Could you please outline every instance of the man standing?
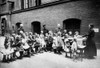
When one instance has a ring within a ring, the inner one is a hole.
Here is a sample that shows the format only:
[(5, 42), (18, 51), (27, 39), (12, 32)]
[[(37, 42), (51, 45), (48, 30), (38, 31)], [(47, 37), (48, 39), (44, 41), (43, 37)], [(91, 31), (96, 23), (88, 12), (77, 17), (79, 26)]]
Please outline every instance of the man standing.
[(46, 25), (43, 25), (43, 33), (44, 35), (49, 32), (48, 31), (46, 28)]
[(18, 33), (21, 31), (25, 32), (23, 28), (23, 24), (20, 24), (20, 26), (17, 30), (17, 34)]

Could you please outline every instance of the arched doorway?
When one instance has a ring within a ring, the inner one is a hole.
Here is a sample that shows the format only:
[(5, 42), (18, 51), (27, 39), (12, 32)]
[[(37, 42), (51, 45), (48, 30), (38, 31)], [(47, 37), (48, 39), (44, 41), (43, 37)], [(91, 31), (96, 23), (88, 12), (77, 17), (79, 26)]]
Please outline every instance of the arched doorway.
[(1, 23), (1, 35), (4, 36), (7, 31), (7, 20), (4, 18), (2, 18)]
[(41, 28), (41, 23), (39, 21), (35, 21), (31, 23), (32, 27), (32, 31), (33, 33), (37, 33), (40, 34)]
[(66, 31), (72, 31), (74, 34), (75, 31), (79, 31), (80, 33), (80, 29), (81, 21), (80, 19), (73, 18), (69, 18), (71, 19), (67, 19), (63, 21), (63, 28), (66, 29), (68, 30)]

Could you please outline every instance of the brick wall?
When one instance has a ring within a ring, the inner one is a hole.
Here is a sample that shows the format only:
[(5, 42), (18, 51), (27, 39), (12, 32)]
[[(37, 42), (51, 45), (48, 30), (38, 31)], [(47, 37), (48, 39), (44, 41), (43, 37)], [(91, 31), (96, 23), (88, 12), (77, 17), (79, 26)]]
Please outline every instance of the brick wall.
[[(31, 31), (31, 24), (33, 21), (37, 21), (41, 22), (41, 26), (44, 24), (46, 24), (48, 29), (53, 30), (57, 27), (57, 24), (59, 24), (63, 25), (63, 21), (66, 19), (71, 18), (75, 18), (80, 19), (82, 20), (81, 25), (81, 34), (86, 34), (88, 30), (88, 24), (90, 23), (94, 23), (95, 27), (100, 29), (100, 22), (99, 24), (100, 19), (100, 15), (99, 11), (100, 11), (91, 1), (76, 1), (78, 2), (73, 2), (61, 4), (55, 6), (47, 7), (40, 9), (38, 9), (30, 11), (20, 13), (16, 14), (13, 14), (12, 17), (12, 23), (14, 23), (14, 24), (18, 22), (22, 22), (24, 25), (25, 30), (27, 31)], [(98, 33), (96, 33), (95, 41), (98, 43), (100, 42), (100, 32)], [(96, 10), (98, 9), (98, 11)]]

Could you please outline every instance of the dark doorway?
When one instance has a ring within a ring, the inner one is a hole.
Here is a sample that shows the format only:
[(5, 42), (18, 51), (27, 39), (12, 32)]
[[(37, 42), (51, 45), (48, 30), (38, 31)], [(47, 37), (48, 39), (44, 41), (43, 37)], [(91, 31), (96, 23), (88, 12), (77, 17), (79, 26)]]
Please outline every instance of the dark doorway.
[(1, 33), (3, 37), (7, 31), (7, 22), (5, 18), (2, 18), (1, 25)]
[(72, 31), (74, 34), (75, 31), (79, 31), (80, 33), (80, 29), (81, 21), (80, 19), (72, 18), (71, 19), (67, 19), (63, 21), (63, 28), (66, 29), (68, 30), (66, 31)]
[(17, 22), (16, 25), (17, 30), (19, 27), (20, 29), (20, 24), (23, 24), (19, 22)]
[(41, 23), (37, 21), (35, 21), (31, 23), (32, 27), (32, 31), (33, 33), (37, 33), (40, 34), (41, 28)]

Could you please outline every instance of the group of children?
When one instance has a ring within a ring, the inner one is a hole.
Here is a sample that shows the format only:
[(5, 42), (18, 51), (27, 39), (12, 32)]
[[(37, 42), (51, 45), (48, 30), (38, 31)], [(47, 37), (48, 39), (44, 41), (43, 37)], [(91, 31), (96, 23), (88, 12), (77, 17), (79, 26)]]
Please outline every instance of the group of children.
[(2, 61), (7, 62), (17, 59), (20, 59), (24, 57), (24, 56), (28, 56), (29, 57), (37, 53), (49, 52), (53, 52), (57, 54), (62, 54), (62, 52), (66, 53), (66, 57), (68, 52), (72, 55), (69, 56), (73, 57), (71, 56), (74, 55), (76, 55), (76, 53), (78, 49), (79, 48), (83, 49), (85, 46), (84, 47), (85, 43), (83, 41), (87, 39), (85, 37), (84, 39), (81, 35), (80, 36), (78, 31), (77, 30), (73, 36), (71, 31), (67, 32), (67, 30), (62, 31), (64, 32), (59, 31), (57, 32), (49, 31), (48, 33), (44, 33), (42, 30), (40, 34), (29, 32), (21, 31), (21, 29), (18, 33), (14, 33), (9, 36), (8, 35), (5, 39), (5, 42), (4, 47), (5, 45), (5, 50), (2, 51)]

